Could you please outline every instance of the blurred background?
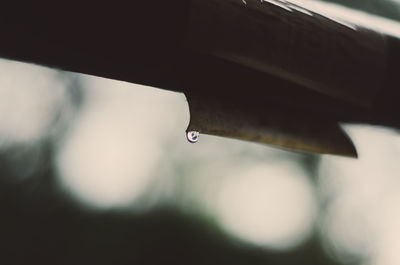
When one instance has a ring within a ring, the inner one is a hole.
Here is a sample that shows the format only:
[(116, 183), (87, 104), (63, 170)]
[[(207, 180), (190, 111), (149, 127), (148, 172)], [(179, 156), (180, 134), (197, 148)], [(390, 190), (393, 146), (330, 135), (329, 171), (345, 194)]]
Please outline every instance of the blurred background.
[[(193, 144), (186, 141), (185, 132), (189, 119), (188, 105), (183, 94), (80, 74), (70, 73), (7, 60), (0, 60), (0, 264), (7, 264), (319, 264), (400, 265), (400, 170), (400, 135), (391, 129), (356, 125), (343, 125), (354, 141), (360, 156), (358, 160), (333, 156), (317, 156), (285, 151), (257, 144), (200, 134), (199, 143)], [(393, 33), (400, 26), (394, 21), (380, 20), (377, 16), (400, 20), (400, 0), (337, 0), (339, 4), (358, 9), (356, 13), (336, 4), (306, 0), (295, 0), (298, 4), (340, 17), (348, 15), (355, 20)]]

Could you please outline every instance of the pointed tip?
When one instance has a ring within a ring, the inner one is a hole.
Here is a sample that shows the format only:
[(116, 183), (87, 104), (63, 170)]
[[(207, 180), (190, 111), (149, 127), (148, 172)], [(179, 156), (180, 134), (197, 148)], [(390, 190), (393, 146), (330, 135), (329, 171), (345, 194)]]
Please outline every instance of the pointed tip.
[(304, 152), (309, 153), (334, 155), (352, 158), (358, 158), (358, 154), (355, 146), (350, 138), (337, 122), (333, 120), (327, 120), (317, 116), (313, 118), (307, 115), (293, 115), (274, 109), (267, 109), (264, 114), (250, 110), (244, 110), (238, 111), (234, 108), (227, 107), (211, 100), (187, 96), (189, 104), (190, 114), (190, 120), (187, 131), (195, 131), (207, 134), (261, 143), (278, 147), (288, 150)]
[(340, 138), (342, 139), (342, 143), (339, 147), (337, 151), (339, 152), (331, 154), (336, 155), (344, 156), (349, 158), (353, 158), (357, 159), (358, 157), (358, 153), (356, 148), (353, 142), (349, 136), (338, 123), (336, 126), (338, 130), (338, 135), (342, 134), (341, 135)]

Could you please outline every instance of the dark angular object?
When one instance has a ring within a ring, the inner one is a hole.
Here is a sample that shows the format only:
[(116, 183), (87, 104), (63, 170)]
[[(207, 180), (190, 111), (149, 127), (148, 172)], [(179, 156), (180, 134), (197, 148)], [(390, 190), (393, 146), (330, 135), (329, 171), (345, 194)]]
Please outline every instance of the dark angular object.
[(29, 7), (3, 7), (0, 19), (0, 30), (2, 37), (0, 52), (1, 57), (35, 63), (52, 67), (157, 87), (182, 92), (187, 96), (191, 114), (189, 130), (265, 143), (302, 151), (342, 155), (356, 157), (356, 151), (351, 141), (341, 129), (339, 123), (366, 123), (400, 128), (400, 123), (398, 102), (399, 98), (397, 75), (400, 58), (400, 45), (398, 39), (360, 27), (338, 22), (285, 1), (235, 0), (177, 0), (173, 1), (130, 1), (129, 7), (116, 3), (104, 5), (99, 2), (94, 6), (83, 3), (78, 6), (56, 3), (43, 7), (33, 4)]

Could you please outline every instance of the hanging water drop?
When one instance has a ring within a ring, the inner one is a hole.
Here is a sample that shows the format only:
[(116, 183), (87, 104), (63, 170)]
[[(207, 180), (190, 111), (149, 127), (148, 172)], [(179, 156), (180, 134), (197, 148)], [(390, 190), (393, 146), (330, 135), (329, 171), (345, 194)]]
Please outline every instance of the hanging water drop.
[(197, 131), (187, 131), (186, 134), (187, 139), (190, 143), (194, 143), (198, 142), (199, 137), (200, 133)]

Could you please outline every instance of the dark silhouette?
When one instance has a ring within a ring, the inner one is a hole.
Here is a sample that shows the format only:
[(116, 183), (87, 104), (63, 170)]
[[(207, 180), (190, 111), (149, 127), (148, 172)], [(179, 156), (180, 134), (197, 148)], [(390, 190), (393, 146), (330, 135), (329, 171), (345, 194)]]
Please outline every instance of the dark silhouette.
[(341, 130), (338, 123), (366, 123), (399, 128), (399, 121), (397, 108), (398, 95), (396, 71), (399, 67), (399, 41), (395, 38), (387, 36), (362, 28), (355, 29), (324, 16), (314, 13), (286, 3), (284, 8), (264, 1), (217, 0), (180, 0), (159, 2), (133, 1), (129, 7), (116, 4), (112, 6), (99, 4), (95, 7), (85, 4), (75, 6), (51, 4), (45, 8), (38, 5), (33, 5), (22, 10), (18, 7), (3, 8), (3, 14), (0, 19), (0, 31), (4, 35), (0, 44), (0, 56), (74, 71), (184, 92), (188, 99), (192, 115), (191, 128), (201, 132), (250, 140), (311, 152), (356, 156), (356, 152), (350, 140)]

